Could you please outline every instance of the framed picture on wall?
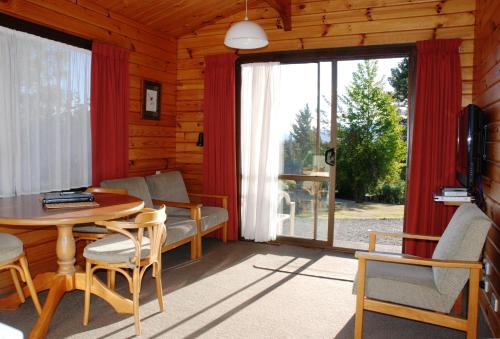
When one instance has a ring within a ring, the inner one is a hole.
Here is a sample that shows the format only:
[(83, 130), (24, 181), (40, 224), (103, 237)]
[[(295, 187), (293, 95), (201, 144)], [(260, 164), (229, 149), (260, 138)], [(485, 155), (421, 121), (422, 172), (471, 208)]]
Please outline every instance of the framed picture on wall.
[(150, 81), (145, 80), (143, 84), (143, 119), (148, 119), (159, 120), (161, 113), (161, 83)]

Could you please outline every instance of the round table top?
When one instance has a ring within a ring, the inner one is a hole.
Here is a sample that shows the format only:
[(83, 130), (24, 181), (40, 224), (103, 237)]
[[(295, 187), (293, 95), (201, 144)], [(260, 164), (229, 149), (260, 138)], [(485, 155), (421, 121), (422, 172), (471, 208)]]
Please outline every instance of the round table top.
[(99, 206), (95, 207), (48, 209), (44, 208), (41, 201), (42, 197), (40, 194), (19, 196), (7, 198), (0, 198), (0, 224), (7, 225), (39, 226), (52, 225), (71, 225), (119, 218), (139, 212), (144, 206), (144, 202), (138, 198), (127, 195), (104, 193), (93, 193)]

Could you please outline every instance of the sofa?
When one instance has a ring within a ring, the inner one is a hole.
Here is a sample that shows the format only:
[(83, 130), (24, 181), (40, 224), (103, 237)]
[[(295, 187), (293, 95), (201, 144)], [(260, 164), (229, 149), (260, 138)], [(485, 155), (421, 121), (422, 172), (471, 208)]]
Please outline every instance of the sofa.
[[(108, 188), (124, 188), (128, 190), (128, 194), (139, 198), (144, 201), (145, 207), (154, 208), (162, 204), (166, 206), (167, 218), (166, 224), (167, 236), (162, 251), (164, 252), (188, 243), (191, 247), (191, 260), (202, 256), (202, 236), (221, 228), (223, 241), (227, 243), (227, 223), (228, 217), (227, 202), (228, 196), (199, 194), (188, 194), (182, 175), (179, 171), (172, 171), (144, 177), (132, 177), (101, 181), (100, 186)], [(220, 200), (222, 207), (206, 206), (197, 202), (191, 202), (190, 197), (201, 198), (207, 197)]]

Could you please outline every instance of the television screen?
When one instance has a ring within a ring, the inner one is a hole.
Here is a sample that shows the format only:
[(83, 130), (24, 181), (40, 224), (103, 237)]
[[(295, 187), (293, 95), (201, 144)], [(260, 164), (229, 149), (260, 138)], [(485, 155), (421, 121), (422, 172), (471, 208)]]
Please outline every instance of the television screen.
[(456, 168), (456, 175), (459, 182), (465, 187), (470, 190), (474, 187), (476, 181), (476, 177), (481, 174), (481, 166), (483, 155), (483, 134), (484, 130), (483, 113), (480, 108), (474, 105), (469, 105), (460, 111), (458, 118), (457, 143)]

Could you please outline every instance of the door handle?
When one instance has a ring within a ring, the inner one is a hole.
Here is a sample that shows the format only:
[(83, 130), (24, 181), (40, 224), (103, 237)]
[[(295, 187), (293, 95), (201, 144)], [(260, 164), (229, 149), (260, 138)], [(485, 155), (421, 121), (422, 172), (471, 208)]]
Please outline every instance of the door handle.
[(331, 148), (327, 150), (324, 155), (325, 157), (325, 163), (331, 166), (335, 166), (336, 160), (336, 152), (335, 148)]

